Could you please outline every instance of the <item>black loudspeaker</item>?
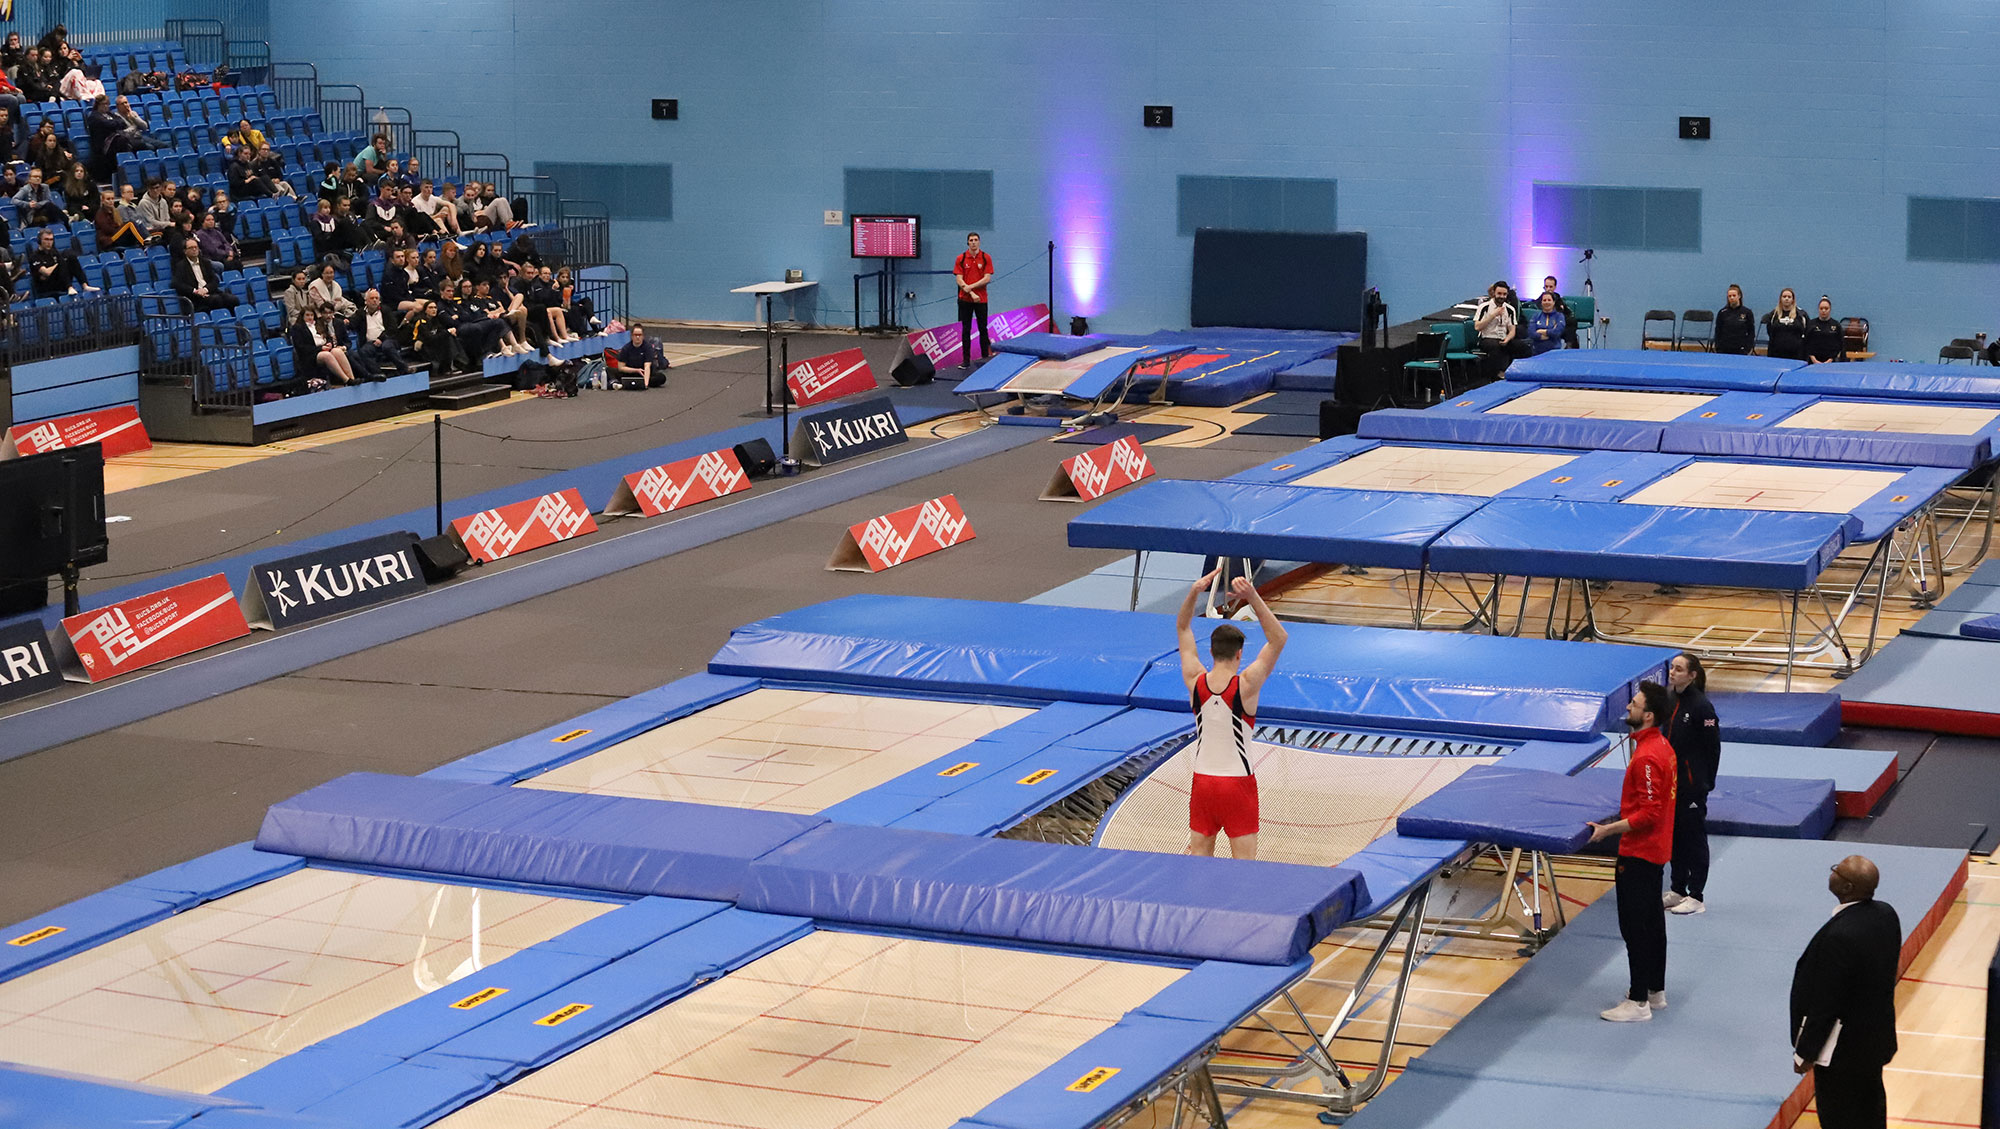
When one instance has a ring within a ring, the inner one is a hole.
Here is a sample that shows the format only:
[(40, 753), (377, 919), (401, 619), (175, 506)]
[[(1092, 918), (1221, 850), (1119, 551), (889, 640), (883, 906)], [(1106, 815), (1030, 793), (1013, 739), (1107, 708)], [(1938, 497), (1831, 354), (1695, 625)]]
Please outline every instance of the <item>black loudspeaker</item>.
[(906, 387), (931, 383), (935, 375), (934, 365), (927, 356), (920, 354), (913, 354), (893, 368), (891, 375), (898, 385)]
[(761, 439), (753, 439), (748, 442), (735, 445), (733, 451), (746, 474), (753, 478), (761, 478), (769, 476), (776, 469), (777, 461), (769, 441)]
[(453, 537), (448, 534), (416, 541), (414, 548), (417, 561), (427, 583), (434, 584), (452, 577), (467, 566), (470, 560), (468, 552)]
[(30, 613), (38, 613), (48, 605), (49, 584), (46, 578), (38, 577), (14, 582), (0, 582), (0, 616), (7, 616)]
[(1358, 428), (1358, 422), (1365, 408), (1331, 399), (1321, 400), (1319, 408), (1319, 438), (1323, 440), (1355, 433)]

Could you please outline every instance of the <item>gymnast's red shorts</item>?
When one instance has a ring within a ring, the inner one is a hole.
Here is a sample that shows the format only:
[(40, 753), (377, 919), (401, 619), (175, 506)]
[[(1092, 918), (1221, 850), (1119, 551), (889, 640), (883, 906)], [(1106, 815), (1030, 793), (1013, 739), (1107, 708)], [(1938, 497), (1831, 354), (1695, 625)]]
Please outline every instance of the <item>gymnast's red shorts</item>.
[(1257, 834), (1260, 826), (1258, 788), (1255, 776), (1218, 776), (1195, 773), (1193, 777), (1190, 807), (1190, 830), (1197, 835), (1212, 836), (1220, 831), (1233, 838)]

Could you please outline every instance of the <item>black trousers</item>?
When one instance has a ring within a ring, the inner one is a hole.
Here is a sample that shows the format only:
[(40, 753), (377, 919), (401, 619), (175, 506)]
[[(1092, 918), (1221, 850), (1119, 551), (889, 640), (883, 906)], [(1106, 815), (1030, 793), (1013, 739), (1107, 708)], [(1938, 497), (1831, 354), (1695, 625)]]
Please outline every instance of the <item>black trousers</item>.
[(1832, 1068), (1815, 1066), (1814, 1074), (1819, 1120), (1824, 1129), (1886, 1129), (1886, 1096), (1881, 1067), (1863, 1068)]
[(1671, 889), (1676, 893), (1702, 901), (1710, 863), (1710, 852), (1706, 829), (1707, 799), (1705, 795), (1686, 802), (1677, 800), (1673, 838), (1671, 868)]
[(980, 355), (983, 359), (993, 354), (988, 339), (988, 302), (972, 302), (961, 298), (958, 302), (958, 310), (961, 329), (963, 363), (970, 364), (973, 358), (971, 347), (971, 326), (976, 317), (980, 346)]
[(1518, 339), (1512, 342), (1504, 343), (1482, 339), (1478, 344), (1481, 353), (1480, 378), (1483, 384), (1499, 378), (1515, 359), (1529, 355), (1530, 349), (1527, 343)]
[(1630, 979), (1628, 998), (1640, 1002), (1646, 1001), (1649, 993), (1664, 990), (1667, 950), (1665, 911), (1662, 900), (1663, 865), (1621, 855), (1616, 862), (1615, 895), (1620, 932), (1627, 948)]

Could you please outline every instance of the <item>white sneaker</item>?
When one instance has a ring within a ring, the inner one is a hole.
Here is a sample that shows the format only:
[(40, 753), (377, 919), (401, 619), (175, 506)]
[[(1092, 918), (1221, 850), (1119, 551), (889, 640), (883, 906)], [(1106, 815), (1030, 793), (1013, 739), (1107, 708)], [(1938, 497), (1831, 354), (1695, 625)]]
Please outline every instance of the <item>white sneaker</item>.
[(1649, 993), (1647, 1005), (1651, 1012), (1657, 1012), (1666, 1010), (1668, 1006), (1665, 990)]
[(1669, 912), (1679, 915), (1691, 915), (1705, 912), (1705, 906), (1703, 902), (1692, 897), (1688, 897), (1681, 900), (1676, 904), (1669, 907)]
[(1602, 1019), (1613, 1022), (1644, 1022), (1652, 1019), (1652, 1010), (1648, 1004), (1643, 1002), (1633, 1001), (1628, 998), (1615, 1006), (1600, 1013)]
[(1669, 890), (1663, 896), (1663, 904), (1666, 909), (1673, 910), (1682, 903), (1687, 900), (1685, 895)]

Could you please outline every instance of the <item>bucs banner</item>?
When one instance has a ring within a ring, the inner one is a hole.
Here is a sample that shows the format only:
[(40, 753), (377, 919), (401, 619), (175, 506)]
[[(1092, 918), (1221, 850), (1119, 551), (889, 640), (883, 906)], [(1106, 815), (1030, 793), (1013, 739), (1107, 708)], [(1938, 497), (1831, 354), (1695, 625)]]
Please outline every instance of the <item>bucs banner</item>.
[(281, 630), (421, 591), (426, 586), (414, 555), (415, 534), (392, 533), (255, 565), (239, 602), (247, 621), (255, 627)]
[(852, 526), (844, 535), (827, 566), (827, 570), (877, 572), (974, 538), (975, 534), (954, 495), (947, 495)]
[(0, 703), (8, 702), (34, 694), (61, 684), (65, 678), (56, 665), (55, 653), (39, 620), (31, 620), (0, 628)]
[(786, 373), (786, 384), (794, 406), (805, 407), (876, 388), (877, 381), (862, 351), (857, 347), (795, 363)]
[(597, 527), (577, 488), (564, 490), (457, 519), (450, 526), (475, 562), (486, 563), (596, 531)]
[(658, 466), (625, 476), (617, 491), (602, 512), (607, 516), (637, 513), (650, 517), (749, 489), (751, 483), (732, 449), (721, 449), (696, 457)]
[(1151, 476), (1153, 469), (1147, 456), (1135, 437), (1129, 435), (1062, 461), (1039, 499), (1078, 502), (1092, 500)]
[[(959, 322), (910, 333), (899, 350), (898, 361), (907, 355), (918, 354), (926, 356), (937, 369), (956, 367), (966, 362)], [(1050, 310), (1045, 303), (989, 315), (988, 321), (989, 343), (998, 343), (1033, 332), (1048, 332), (1051, 324)], [(978, 336), (976, 324), (973, 330), (975, 342)]]
[(217, 574), (62, 620), (56, 643), (72, 679), (94, 683), (249, 634), (250, 630), (227, 576)]
[(830, 409), (801, 418), (790, 440), (788, 452), (809, 466), (822, 466), (864, 453), (907, 442), (908, 437), (891, 401), (884, 396)]
[(8, 458), (82, 446), (94, 442), (101, 443), (105, 459), (152, 448), (152, 444), (134, 405), (123, 405), (91, 412), (10, 427), (0, 445), (0, 458)]

